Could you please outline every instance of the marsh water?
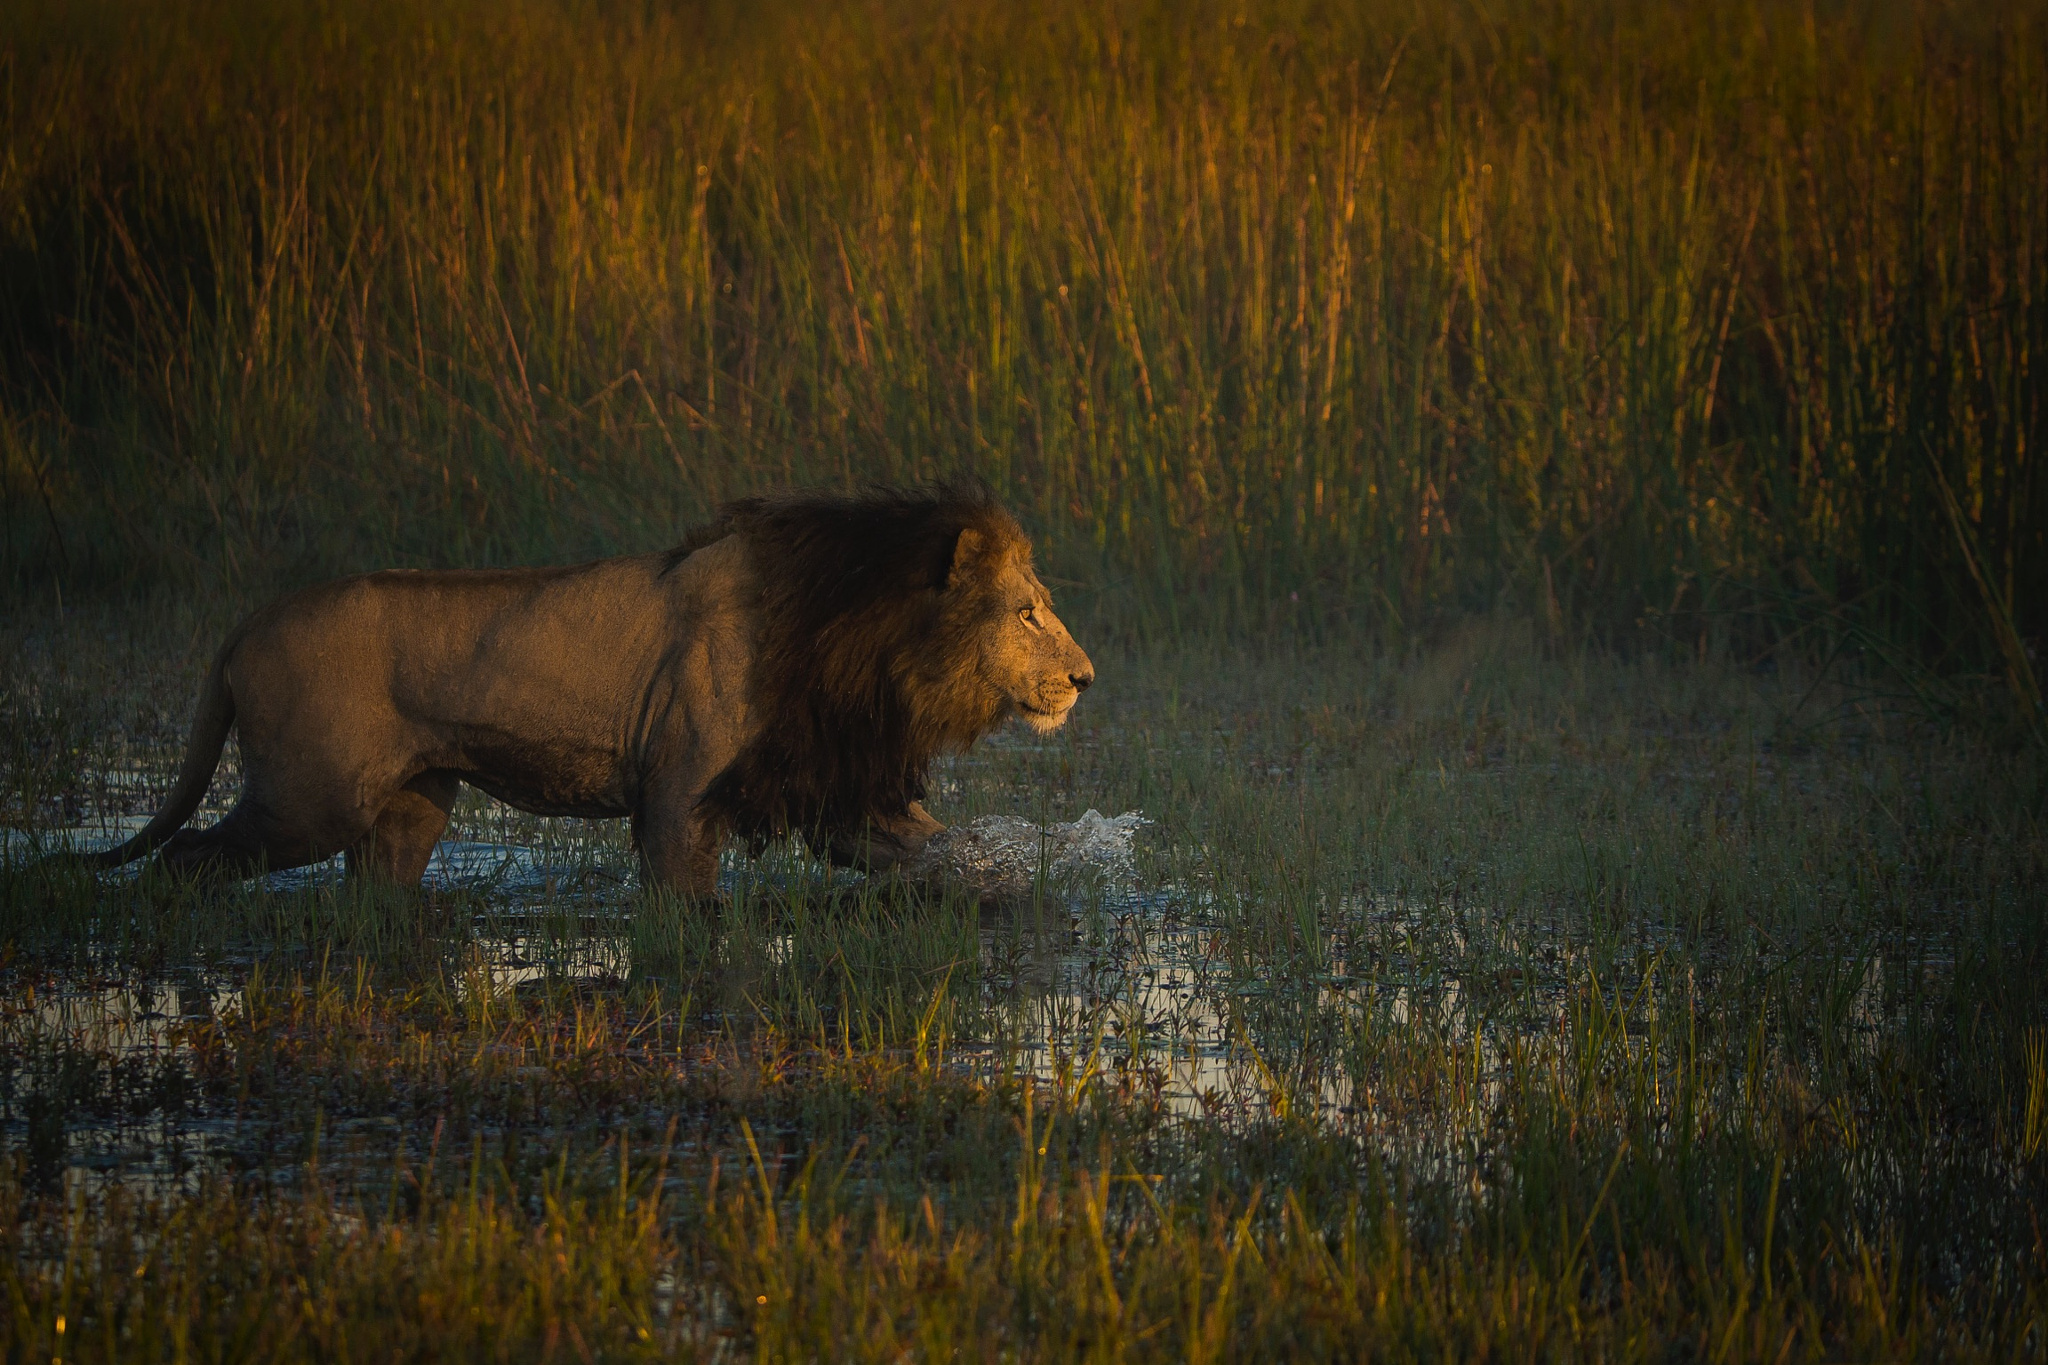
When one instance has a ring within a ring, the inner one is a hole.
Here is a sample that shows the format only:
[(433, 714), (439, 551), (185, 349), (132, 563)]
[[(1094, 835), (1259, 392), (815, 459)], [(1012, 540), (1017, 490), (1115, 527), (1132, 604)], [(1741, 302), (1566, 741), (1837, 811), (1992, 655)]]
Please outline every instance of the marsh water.
[[(948, 1009), (940, 1064), (985, 1073), (1014, 1072), (1068, 1085), (1094, 1077), (1141, 1089), (1170, 1113), (1232, 1124), (1290, 1114), (1343, 1123), (1375, 1103), (1355, 1082), (1355, 1035), (1378, 1024), (1430, 1034), (1463, 1057), (1469, 1094), (1452, 1111), (1477, 1123), (1498, 1080), (1505, 1034), (1555, 1030), (1564, 1001), (1561, 950), (1500, 935), (1485, 943), (1452, 907), (1353, 900), (1337, 915), (1276, 922), (1289, 971), (1247, 952), (1241, 915), (1212, 889), (1162, 876), (1140, 811), (1107, 818), (1092, 810), (1064, 823), (988, 814), (955, 827), (947, 857), (963, 882), (1009, 893), (951, 907), (974, 944), (973, 960), (944, 963)], [(184, 1102), (191, 1039), (240, 1009), (251, 973), (361, 971), (324, 954), (317, 962), (253, 944), (143, 962), (89, 947), (62, 969), (13, 965), (16, 981), (0, 1011), (0, 1040), (13, 1055), (7, 1139), (70, 1180), (164, 1187), (222, 1166), (287, 1174), (306, 1160), (302, 1136), (268, 1132), (261, 1112), (206, 1113)], [(448, 971), (456, 991), (500, 993), (563, 986), (606, 993), (661, 974), (635, 961), (638, 885), (629, 853), (609, 830), (550, 821), (530, 843), (478, 837), (444, 840), (428, 868), (421, 914), (468, 917)], [(721, 879), (728, 904), (860, 893), (864, 878), (811, 862), (792, 846), (755, 860), (729, 850)], [(112, 846), (146, 822), (143, 815), (114, 815), (29, 837), (9, 831), (7, 857)], [(263, 878), (263, 895), (318, 901), (344, 892), (340, 858)], [(754, 957), (771, 974), (800, 954), (799, 930), (768, 917)], [(1448, 1157), (1476, 1133), (1457, 1121), (1432, 1125)], [(356, 1116), (328, 1135), (333, 1145), (378, 1118)], [(115, 882), (138, 875), (134, 866), (102, 875)], [(1352, 927), (1342, 932), (1319, 928), (1326, 918)]]
[[(1089, 715), (1096, 728), (1054, 742), (1004, 733), (934, 770), (934, 811), (955, 825), (952, 870), (1001, 894), (931, 897), (826, 868), (793, 843), (728, 853), (715, 915), (646, 899), (622, 824), (536, 819), (466, 796), (418, 899), (364, 896), (333, 861), (224, 893), (163, 892), (132, 868), (64, 882), (24, 866), (52, 846), (102, 847), (138, 829), (169, 778), (169, 744), (90, 749), (13, 807), (37, 832), (4, 832), (11, 951), (0, 947), (0, 1145), (42, 1200), (273, 1189), (287, 1205), (316, 1179), (369, 1209), (504, 1160), (500, 1188), (534, 1198), (561, 1161), (615, 1170), (628, 1132), (636, 1159), (673, 1134), (675, 1209), (699, 1210), (720, 1161), (764, 1162), (792, 1190), (815, 1152), (896, 1197), (976, 1204), (1010, 1183), (1027, 1096), (1071, 1138), (1065, 1161), (1158, 1179), (1161, 1200), (1302, 1188), (1327, 1211), (1383, 1182), (1419, 1235), (1455, 1237), (1523, 1205), (1548, 1218), (1567, 1164), (1581, 1211), (1629, 1182), (1635, 1218), (1677, 1196), (1692, 1227), (1739, 1209), (1752, 1228), (1776, 1204), (1810, 1256), (1841, 1228), (1883, 1229), (1944, 1283), (2011, 1273), (2025, 1255), (2048, 1132), (2048, 1054), (2031, 1028), (2029, 846), (1988, 795), (2015, 781), (1968, 751), (1852, 744), (1794, 752), (1750, 740), (1766, 723), (1683, 718), (1669, 688), (1598, 710), (1577, 682), (1498, 721), (1483, 693), (1424, 679), (1410, 703), (1400, 674), (1377, 700), (1275, 710), (1262, 695), (1194, 712), (1161, 687)], [(966, 1179), (943, 1165), (945, 1112), (962, 1094), (1000, 1116)], [(231, 750), (201, 822), (217, 818), (238, 785)]]
[[(143, 910), (133, 867), (101, 875), (100, 909), (0, 965), (0, 1139), (49, 1185), (183, 1190), (215, 1174), (292, 1184), (316, 1161), (326, 1172), (432, 1158), (436, 1115), (294, 1096), (288, 1111), (241, 1098), (214, 1068), (251, 1040), (250, 1001), (374, 982), (385, 1003), (418, 988), (460, 1004), (518, 996), (543, 1013), (609, 1000), (615, 1019), (653, 996), (695, 1043), (730, 1049), (769, 1037), (902, 1053), (968, 1078), (1032, 1078), (1073, 1095), (1091, 1086), (1120, 1092), (1187, 1133), (1313, 1131), (1433, 1184), (1453, 1205), (1503, 1176), (1503, 1116), (1553, 1107), (1603, 1125), (1638, 1109), (1676, 1135), (1682, 1086), (1711, 1095), (1717, 1122), (1748, 1133), (1773, 1113), (1836, 1154), (1851, 1203), (1880, 1213), (1914, 1203), (1929, 1168), (1958, 1190), (2011, 1191), (2028, 1140), (1873, 1134), (1900, 1102), (1882, 1078), (1950, 999), (1956, 957), (1941, 916), (1859, 914), (1828, 928), (1779, 909), (1745, 941), (1701, 906), (1760, 903), (1753, 883), (1712, 880), (1740, 862), (1695, 857), (1700, 835), (1730, 843), (1722, 815), (1776, 791), (1770, 758), (1717, 769), (1717, 749), (1664, 788), (1594, 769), (1586, 809), (1626, 789), (1627, 821), (1571, 816), (1567, 761), (1447, 769), (1436, 757), (1384, 778), (1318, 773), (1313, 747), (1283, 747), (1265, 721), (1167, 734), (1105, 730), (1073, 750), (1002, 735), (933, 775), (953, 873), (998, 895), (912, 899), (809, 858), (798, 844), (728, 850), (715, 917), (646, 905), (621, 824), (528, 818), (478, 797), (466, 797), (414, 903), (365, 907), (337, 861), (273, 876), (232, 897)], [(4, 831), (5, 857), (17, 866), (54, 847), (107, 847), (143, 825), (168, 772), (156, 761), (77, 774), (36, 832)], [(1820, 828), (1799, 855), (1752, 864), (1790, 908), (1805, 903), (1797, 870), (1841, 845)], [(1402, 820), (1460, 854), (1426, 875), (1372, 873), (1371, 859), (1423, 845)], [(538, 1116), (523, 1129), (544, 1144), (590, 1140), (585, 1120)], [(1141, 777), (1063, 779), (1075, 755), (1129, 762)], [(218, 818), (236, 788), (232, 749), (200, 822)], [(1468, 894), (1459, 884), (1497, 848), (1518, 854)], [(1666, 808), (1653, 796), (1710, 791), (1710, 807)], [(1114, 791), (1136, 807), (1104, 816), (1086, 803)], [(2048, 1100), (2048, 1078), (2006, 1084)], [(1864, 874), (1844, 863), (1835, 884), (1856, 888)], [(668, 1116), (641, 1114), (636, 1126), (661, 1132)], [(1627, 754), (1664, 742), (1630, 737)]]

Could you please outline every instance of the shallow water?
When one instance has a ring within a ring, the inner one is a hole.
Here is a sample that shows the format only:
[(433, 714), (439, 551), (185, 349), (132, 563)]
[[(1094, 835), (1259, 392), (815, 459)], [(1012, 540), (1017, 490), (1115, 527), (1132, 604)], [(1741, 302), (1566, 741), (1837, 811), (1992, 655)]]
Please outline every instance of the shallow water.
[[(453, 839), (437, 844), (422, 882), (427, 891), (471, 890), (500, 893), (512, 902), (540, 901), (596, 877), (608, 877), (584, 860), (563, 860), (558, 850), (471, 839)], [(0, 828), (0, 856), (30, 857), (59, 852), (95, 852), (114, 847), (148, 825), (148, 815), (115, 815), (72, 826), (34, 832)], [(267, 875), (261, 882), (272, 891), (297, 890), (339, 880), (346, 870), (339, 854), (320, 863)], [(147, 864), (145, 859), (101, 874), (115, 879), (136, 877)], [(623, 905), (633, 888), (616, 874), (609, 874), (613, 895)]]
[[(1090, 809), (1073, 821), (1042, 826), (1012, 816), (985, 816), (949, 829), (917, 871), (973, 888), (984, 896), (980, 973), (985, 1030), (951, 1040), (958, 1064), (1019, 1069), (1047, 1080), (1098, 1072), (1144, 1087), (1172, 1113), (1246, 1119), (1280, 1108), (1334, 1115), (1353, 1111), (1351, 1083), (1333, 1057), (1307, 1058), (1289, 1040), (1259, 1039), (1258, 1006), (1300, 989), (1251, 973), (1225, 950), (1223, 917), (1211, 894), (1176, 884), (1148, 884), (1138, 871), (1135, 846), (1150, 823), (1139, 811), (1108, 818)], [(540, 847), (473, 839), (445, 841), (435, 851), (424, 882), (429, 893), (465, 893), (489, 908), (478, 920), (475, 957), (495, 991), (541, 980), (618, 983), (631, 975), (630, 922), (637, 880), (616, 852), (571, 839)], [(1342, 1015), (1378, 1010), (1396, 1022), (1411, 1023), (1411, 991), (1427, 998), (1433, 1022), (1455, 1029), (1460, 1021), (1458, 983), (1388, 983), (1352, 972), (1334, 941), (1317, 945), (1327, 967), (1297, 1006)], [(804, 880), (815, 886), (857, 886), (860, 877), (728, 854), (720, 881), (727, 892)], [(69, 1008), (85, 1028), (96, 1011), (114, 1022), (134, 1014), (122, 1001), (158, 988), (147, 980), (131, 986), (80, 991)], [(50, 833), (41, 847), (108, 847), (141, 826), (143, 817), (123, 817)], [(341, 881), (338, 859), (264, 878), (272, 892), (301, 892)], [(521, 932), (522, 923), (573, 908), (589, 933)], [(790, 945), (778, 937), (765, 945), (769, 962), (784, 962)], [(214, 981), (208, 988), (231, 999), (233, 986)]]
[[(1238, 1054), (1220, 1010), (1193, 988), (1194, 930), (1165, 925), (1185, 899), (1170, 889), (1142, 888), (1134, 862), (1134, 842), (1148, 821), (1136, 811), (1109, 818), (1091, 810), (1075, 821), (1043, 827), (1010, 817), (986, 816), (948, 831), (949, 855), (922, 868), (1011, 903), (984, 927), (985, 1002), (1001, 1024), (986, 1036), (955, 1039), (955, 1065), (1017, 1067), (1050, 1078), (1068, 1070), (1082, 1042), (1101, 1065), (1163, 1056), (1176, 1103), (1197, 1109), (1241, 1080)], [(429, 895), (459, 894), (477, 910), (470, 962), (494, 993), (537, 982), (622, 983), (633, 974), (631, 931), (638, 879), (620, 849), (570, 837), (537, 846), (478, 839), (447, 840), (437, 847), (423, 882)], [(87, 959), (85, 970), (15, 985), (0, 1013), (0, 1046), (16, 1057), (41, 1060), (11, 1067), (16, 1089), (34, 1091), (53, 1082), (35, 1071), (90, 1058), (121, 1070), (129, 1085), (180, 1086), (188, 1029), (239, 1009), (242, 985), (258, 954), (248, 953), (197, 965), (145, 970)], [(43, 1146), (36, 1159), (69, 1167), (75, 1178), (128, 1180), (154, 1188), (179, 1181), (234, 1147), (215, 1121), (156, 1109), (147, 1122), (125, 1122), (116, 1096), (107, 1114), (76, 1110), (65, 1120), (60, 1155), (19, 1103), (0, 1124), (11, 1142)], [(720, 878), (727, 893), (804, 884), (815, 890), (859, 886), (859, 875), (792, 863), (787, 853), (753, 861), (729, 851)], [(0, 852), (16, 858), (111, 847), (147, 823), (137, 815), (104, 817), (30, 838), (8, 830)], [(303, 893), (341, 884), (345, 871), (339, 857), (261, 879), (273, 894)], [(1134, 1008), (1104, 1028), (1101, 989), (1109, 981), (1144, 983)], [(1123, 938), (1104, 939), (1086, 926), (1112, 921), (1125, 925)], [(1172, 1045), (1163, 1051), (1148, 1039), (1170, 1019)], [(771, 963), (788, 955), (786, 939), (764, 945)], [(122, 880), (137, 875), (139, 864), (103, 875)], [(1033, 966), (1015, 972), (1025, 939)], [(1105, 970), (1103, 950), (1119, 955)], [(565, 909), (577, 923), (564, 933)]]
[[(1016, 1071), (1067, 1084), (1093, 1076), (1149, 1098), (1169, 1114), (1231, 1124), (1310, 1116), (1378, 1143), (1399, 1128), (1409, 1156), (1451, 1172), (1473, 1152), (1518, 1042), (1555, 1037), (1566, 1021), (1569, 988), (1586, 970), (1585, 951), (1538, 924), (1482, 919), (1450, 906), (1372, 901), (1357, 894), (1312, 914), (1292, 937), (1248, 949), (1246, 933), (1271, 927), (1271, 913), (1225, 902), (1214, 890), (1147, 875), (1140, 851), (1149, 822), (1137, 811), (1109, 818), (1094, 811), (1046, 828), (1011, 816), (986, 816), (950, 830), (939, 848), (947, 875), (988, 892), (965, 1024), (948, 1039), (947, 1062), (987, 1072)], [(635, 875), (623, 848), (570, 835), (538, 845), (462, 838), (437, 847), (425, 886), (476, 911), (462, 988), (507, 992), (541, 980), (611, 986), (632, 978)], [(59, 1083), (53, 1069), (98, 1057), (115, 1091), (178, 1088), (188, 1027), (238, 1010), (252, 955), (167, 968), (107, 967), (11, 991), (0, 1020), (0, 1045), (34, 1065), (13, 1068), (24, 1094)], [(158, 1188), (220, 1160), (248, 1163), (253, 1136), (242, 1125), (142, 1104), (142, 1121), (87, 1109), (65, 1119), (62, 1134), (35, 1131), (36, 1115), (10, 1103), (6, 1137), (79, 1180), (117, 1179)], [(1392, 1118), (1369, 1057), (1388, 1040), (1456, 1052), (1459, 1094)], [(725, 889), (857, 886), (860, 880), (779, 852), (754, 862), (730, 852), (721, 875)], [(1644, 927), (1633, 977), (1609, 983), (1640, 1029), (1654, 1025), (1667, 997), (1691, 985), (1654, 979), (1668, 936)], [(39, 846), (106, 847), (141, 826), (142, 817), (123, 817), (56, 832)], [(264, 879), (274, 893), (302, 893), (341, 881), (340, 859)], [(1860, 1018), (1882, 1008), (1882, 966), (1873, 959), (1854, 1005)], [(790, 965), (792, 942), (773, 936), (761, 946), (773, 969)]]

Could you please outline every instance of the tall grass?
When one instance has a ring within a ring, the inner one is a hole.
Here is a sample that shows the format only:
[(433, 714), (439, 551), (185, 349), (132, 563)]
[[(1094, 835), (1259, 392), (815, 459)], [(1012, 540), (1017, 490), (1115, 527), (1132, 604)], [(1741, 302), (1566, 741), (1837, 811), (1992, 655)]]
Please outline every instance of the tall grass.
[(1365, 623), (1396, 633), (1446, 611), (1505, 604), (1568, 629), (1659, 630), (1704, 647), (1731, 623), (1800, 621), (1951, 664), (1998, 663), (2029, 687), (2025, 643), (2048, 629), (2048, 503), (2039, 358), (2048, 351), (2048, 34), (2041, 6), (1545, 3), (1536, 5), (941, 5), (891, 0), (842, 6), (346, 0), (287, 7), (209, 0), (146, 7), (22, 0), (0, 22), (0, 405), (5, 573), (15, 592), (161, 579), (243, 590), (367, 563), (527, 560), (662, 544), (717, 499), (766, 484), (982, 473), (1026, 511), (1058, 564), (1155, 626)]

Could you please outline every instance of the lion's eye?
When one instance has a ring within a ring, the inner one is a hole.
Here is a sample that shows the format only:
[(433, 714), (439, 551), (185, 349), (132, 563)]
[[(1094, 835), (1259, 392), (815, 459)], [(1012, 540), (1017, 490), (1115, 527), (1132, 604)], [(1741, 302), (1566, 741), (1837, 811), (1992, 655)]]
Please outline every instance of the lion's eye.
[(1039, 625), (1035, 616), (1035, 607), (1027, 606), (1019, 610), (1019, 617), (1025, 623), (1035, 628)]

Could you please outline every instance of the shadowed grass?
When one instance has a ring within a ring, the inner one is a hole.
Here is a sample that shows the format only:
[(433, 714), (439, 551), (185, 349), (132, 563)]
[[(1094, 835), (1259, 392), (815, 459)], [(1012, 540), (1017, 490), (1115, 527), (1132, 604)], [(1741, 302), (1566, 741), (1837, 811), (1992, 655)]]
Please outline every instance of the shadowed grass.
[[(840, 886), (783, 852), (744, 874), (719, 917), (571, 892), (528, 909), (489, 889), (438, 893), (426, 911), (338, 886), (167, 899), (152, 889), (67, 884), (15, 866), (0, 881), (7, 1003), (0, 1024), (0, 1125), (10, 1152), (12, 1344), (51, 1351), (55, 1319), (114, 1358), (147, 1358), (176, 1332), (228, 1358), (577, 1354), (572, 1326), (593, 1355), (1160, 1357), (1513, 1355), (2023, 1358), (2044, 1330), (2039, 1208), (2048, 1132), (2039, 756), (1937, 728), (1855, 690), (1809, 676), (1534, 650), (1523, 626), (1468, 630), (1410, 658), (1329, 649), (1299, 658), (1108, 654), (1071, 734), (1003, 737), (937, 774), (939, 815), (1142, 807), (1160, 822), (1140, 847), (1141, 900), (1089, 899), (1007, 919)], [(46, 707), (20, 746), (90, 774), (128, 755), (159, 789), (174, 767), (170, 733), (144, 742), (156, 682), (102, 637), (169, 660), (178, 624), (79, 616), (20, 657)], [(627, 859), (619, 834), (468, 806), (465, 836), (576, 847), (592, 869)], [(63, 793), (39, 787), (34, 809), (61, 816)]]

